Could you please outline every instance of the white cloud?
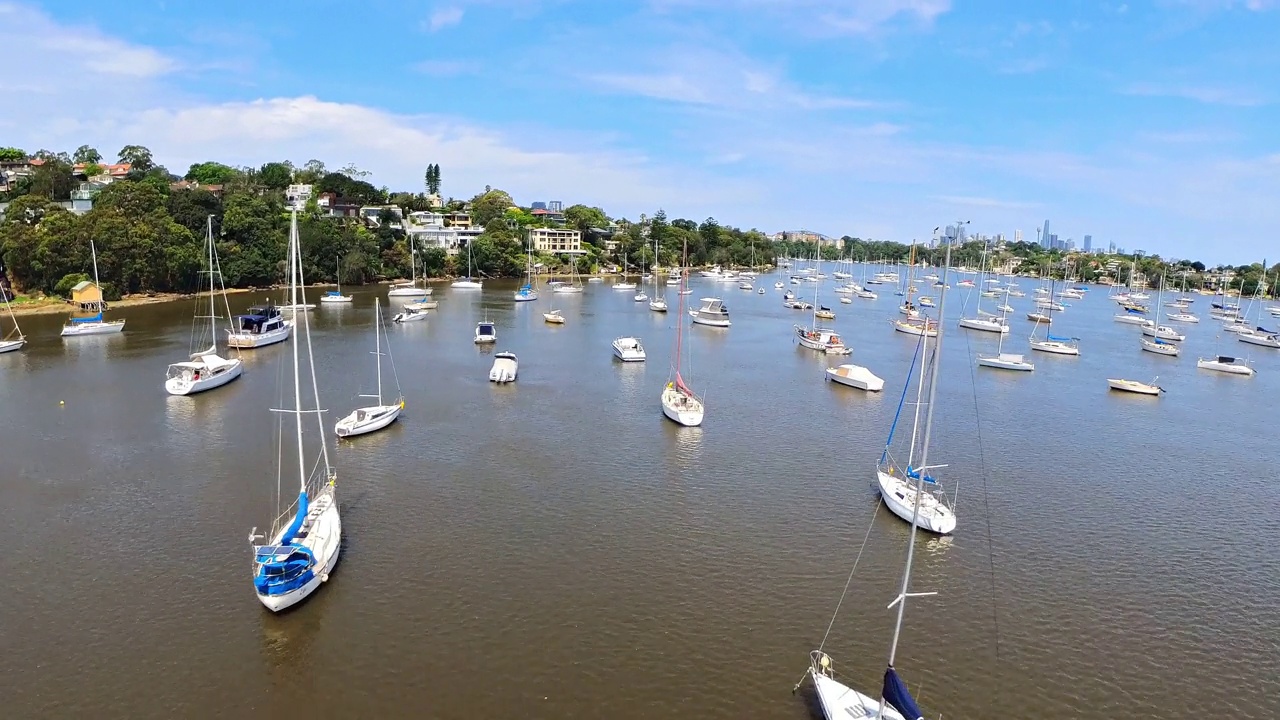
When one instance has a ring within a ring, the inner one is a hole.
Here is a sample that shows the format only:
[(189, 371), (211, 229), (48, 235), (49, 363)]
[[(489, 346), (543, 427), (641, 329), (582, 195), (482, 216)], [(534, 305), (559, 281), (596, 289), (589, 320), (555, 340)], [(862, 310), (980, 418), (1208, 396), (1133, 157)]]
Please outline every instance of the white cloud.
[(1245, 89), (1210, 85), (1178, 84), (1138, 83), (1121, 89), (1122, 94), (1137, 96), (1178, 98), (1196, 101), (1204, 104), (1246, 107), (1265, 105), (1270, 101), (1261, 94)]
[(131, 44), (108, 36), (93, 28), (59, 25), (42, 11), (23, 5), (0, 2), (0, 45), (11, 62), (11, 68), (22, 66), (35, 69), (44, 74), (52, 68), (28, 63), (29, 58), (54, 56), (60, 71), (77, 70), (90, 76), (116, 76), (136, 78), (149, 78), (161, 76), (177, 70), (179, 65), (175, 60), (151, 48)]
[(457, 25), (462, 21), (464, 14), (464, 8), (456, 6), (446, 6), (433, 9), (425, 23), (425, 28), (431, 32), (435, 32), (448, 27)]
[(930, 27), (937, 18), (951, 9), (951, 0), (843, 0), (837, 3), (826, 0), (651, 0), (651, 7), (660, 12), (686, 12), (692, 9), (705, 9), (736, 14), (745, 19), (756, 15), (767, 15), (776, 27), (788, 27), (811, 35), (870, 35), (898, 21), (904, 21), (919, 27)]

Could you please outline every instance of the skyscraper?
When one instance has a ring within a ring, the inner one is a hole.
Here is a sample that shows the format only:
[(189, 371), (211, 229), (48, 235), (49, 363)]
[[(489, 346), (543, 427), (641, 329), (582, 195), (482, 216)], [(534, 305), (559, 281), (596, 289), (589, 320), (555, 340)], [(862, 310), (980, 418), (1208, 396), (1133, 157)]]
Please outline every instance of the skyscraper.
[(1090, 234), (1086, 234), (1083, 238), (1083, 251), (1086, 253), (1090, 253), (1092, 250), (1092, 238)]
[(1015, 229), (1014, 234), (1014, 244), (1021, 243), (1023, 240), (1022, 229)]
[(1046, 219), (1042, 227), (1041, 237), (1041, 246), (1047, 248), (1051, 247), (1050, 240), (1050, 224), (1048, 219)]

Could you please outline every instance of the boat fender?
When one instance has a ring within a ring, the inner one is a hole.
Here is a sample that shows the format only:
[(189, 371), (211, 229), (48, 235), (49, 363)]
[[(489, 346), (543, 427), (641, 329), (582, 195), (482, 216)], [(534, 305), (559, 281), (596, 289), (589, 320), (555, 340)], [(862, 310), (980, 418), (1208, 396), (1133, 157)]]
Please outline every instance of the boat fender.
[(320, 578), (322, 582), (326, 582), (330, 578), (329, 577), (328, 573), (325, 573), (321, 574)]

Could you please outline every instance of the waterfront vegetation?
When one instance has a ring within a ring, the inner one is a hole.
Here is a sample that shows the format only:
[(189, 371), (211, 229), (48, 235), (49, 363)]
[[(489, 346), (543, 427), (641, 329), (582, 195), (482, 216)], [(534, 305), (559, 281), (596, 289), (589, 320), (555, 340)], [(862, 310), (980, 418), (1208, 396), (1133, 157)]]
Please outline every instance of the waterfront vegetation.
[[(108, 163), (96, 149), (86, 145), (69, 154), (41, 151), (32, 155), (41, 161), (0, 196), (9, 205), (0, 226), (0, 252), (11, 281), (21, 293), (63, 295), (91, 268), (89, 240), (95, 241), (104, 293), (108, 299), (139, 293), (192, 292), (197, 288), (207, 216), (213, 215), (222, 273), (229, 287), (264, 287), (283, 282), (288, 218), (286, 188), (292, 184), (310, 184), (314, 190), (298, 221), (305, 276), (311, 281), (354, 285), (410, 275), (411, 248), (388, 211), (374, 224), (355, 217), (332, 217), (317, 204), (319, 194), (329, 192), (357, 206), (398, 206), (405, 215), (413, 211), (466, 212), (483, 232), (470, 243), (474, 274), (490, 277), (519, 276), (525, 272), (527, 230), (552, 223), (491, 186), (468, 200), (440, 199), (442, 176), (438, 163), (427, 166), (423, 192), (393, 191), (368, 182), (369, 173), (350, 165), (334, 172), (315, 159), (299, 167), (287, 162), (268, 162), (256, 168), (235, 167), (212, 161), (193, 164), (182, 177), (157, 164), (146, 146), (128, 145), (117, 153), (117, 162), (130, 164), (128, 172), (95, 192), (92, 209), (77, 215), (63, 207), (85, 178), (104, 171)], [(677, 265), (686, 244), (691, 265), (770, 267), (778, 256), (904, 262), (910, 258), (936, 265), (941, 262), (942, 249), (845, 236), (840, 244), (770, 239), (763, 233), (720, 224), (715, 220), (668, 219), (663, 210), (631, 220), (611, 217), (601, 208), (574, 204), (563, 211), (563, 225), (582, 231), (584, 255), (576, 259), (578, 272), (590, 272), (625, 259), (628, 269)], [(1107, 276), (1127, 283), (1130, 257), (1049, 251), (1029, 242), (992, 249), (989, 261), (996, 268), (1019, 262), (1018, 271), (1095, 281)], [(1232, 287), (1252, 294), (1262, 275), (1262, 265), (1209, 268), (1197, 261), (1168, 262), (1155, 255), (1137, 257), (1137, 269), (1154, 287), (1163, 276), (1172, 287), (1200, 288), (1230, 270)], [(466, 255), (449, 255), (441, 248), (418, 248), (418, 264), (429, 278), (466, 274)], [(953, 262), (975, 268), (983, 262), (984, 243), (969, 242), (954, 248)], [(535, 254), (535, 261), (552, 271), (569, 271), (573, 257)], [(0, 148), (0, 162), (20, 162), (29, 156), (18, 148)], [(1279, 265), (1269, 275), (1274, 284)]]

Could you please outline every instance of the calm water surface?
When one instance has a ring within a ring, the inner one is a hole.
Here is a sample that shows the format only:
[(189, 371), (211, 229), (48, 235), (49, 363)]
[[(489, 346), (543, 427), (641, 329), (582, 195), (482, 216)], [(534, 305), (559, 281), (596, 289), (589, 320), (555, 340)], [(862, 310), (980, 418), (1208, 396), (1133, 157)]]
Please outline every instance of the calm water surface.
[[(276, 417), (289, 344), (247, 352), (245, 375), (224, 389), (191, 398), (168, 397), (161, 388), (166, 365), (187, 353), (193, 305), (181, 302), (119, 311), (129, 321), (123, 336), (60, 340), (57, 317), (22, 317), (30, 346), (0, 359), (0, 546), (1, 690), (6, 717), (246, 717), (251, 713), (309, 717), (809, 718), (805, 694), (790, 694), (826, 629), (873, 515), (868, 544), (825, 647), (842, 673), (871, 695), (879, 691), (908, 527), (881, 509), (870, 484), (914, 349), (914, 339), (891, 331), (898, 297), (840, 305), (823, 292), (855, 354), (831, 360), (794, 345), (790, 329), (806, 315), (783, 308), (770, 278), (763, 296), (698, 279), (691, 299), (720, 294), (731, 308), (733, 328), (685, 327), (692, 355), (685, 377), (708, 401), (705, 427), (683, 430), (662, 418), (658, 396), (669, 375), (677, 312), (659, 316), (607, 284), (522, 305), (510, 301), (515, 284), (487, 283), (483, 293), (436, 288), (441, 307), (425, 322), (391, 328), (389, 335), (407, 411), (388, 431), (336, 444), (346, 544), (334, 578), (297, 611), (273, 617), (253, 598), (248, 532), (274, 517)], [(1081, 358), (1036, 355), (1031, 375), (973, 369), (974, 354), (996, 351), (997, 336), (948, 328), (932, 459), (950, 464), (938, 474), (959, 493), (959, 528), (954, 538), (920, 540), (913, 588), (940, 594), (911, 601), (897, 664), (925, 708), (949, 718), (1280, 717), (1280, 561), (1273, 542), (1280, 508), (1274, 416), (1280, 384), (1280, 353), (1216, 337), (1214, 322), (1191, 326), (1182, 358), (1139, 352), (1137, 328), (1111, 322), (1115, 306), (1097, 288), (1055, 320), (1055, 333), (1083, 337)], [(372, 389), (373, 304), (386, 288), (367, 288), (347, 307), (320, 307), (311, 314), (322, 398), (331, 423)], [(498, 324), (498, 348), (520, 355), (520, 382), (503, 388), (486, 382), (493, 351), (471, 343), (475, 322), (487, 317)], [(873, 396), (823, 382), (825, 366), (852, 360), (886, 378), (886, 392)], [(1254, 359), (1259, 375), (1244, 379), (1196, 370), (1195, 358), (1219, 349)], [(1159, 400), (1107, 392), (1106, 377), (1155, 377), (1170, 392)], [(612, 361), (609, 342), (623, 333), (642, 337), (650, 359), (628, 366)], [(1028, 298), (1018, 299), (1005, 351), (1026, 352)], [(541, 320), (554, 301), (569, 321), (558, 328)], [(964, 292), (951, 293), (948, 316), (957, 317)], [(261, 298), (232, 296), (235, 312)]]

